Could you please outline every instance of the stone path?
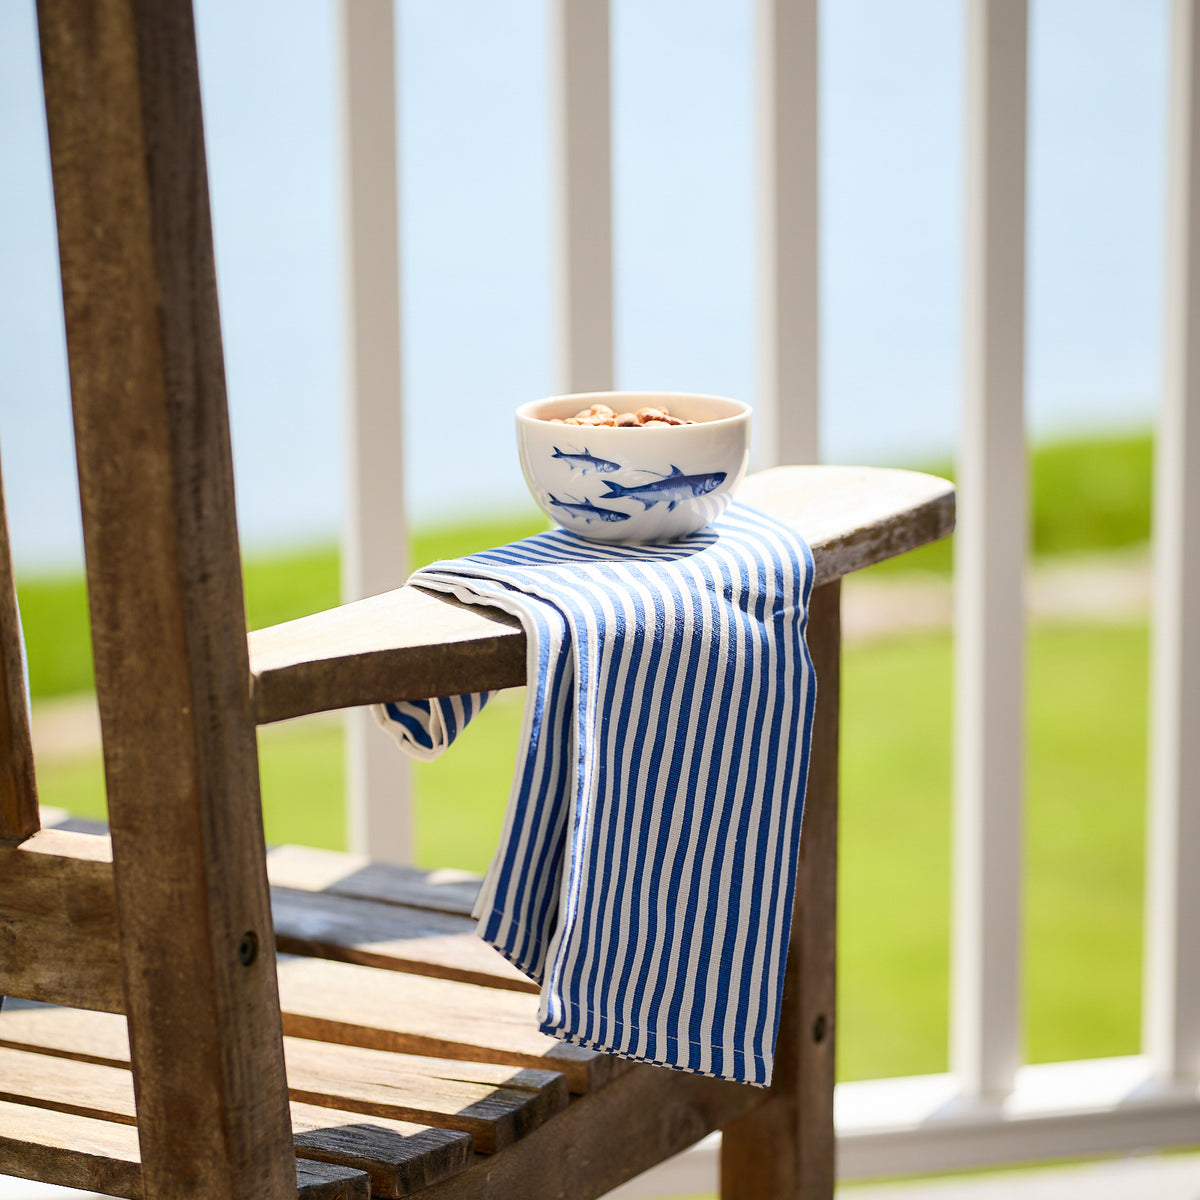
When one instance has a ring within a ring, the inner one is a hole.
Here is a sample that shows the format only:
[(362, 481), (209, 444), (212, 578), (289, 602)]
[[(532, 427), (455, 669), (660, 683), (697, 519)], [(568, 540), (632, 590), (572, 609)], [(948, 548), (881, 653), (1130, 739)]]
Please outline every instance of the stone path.
[[(1146, 615), (1150, 594), (1150, 561), (1148, 551), (1140, 549), (1099, 556), (1078, 557), (1039, 566), (1029, 576), (1027, 597), (1030, 620), (1137, 620)], [(952, 586), (942, 577), (914, 572), (900, 578), (869, 572), (847, 577), (843, 585), (843, 623), (846, 640), (852, 644), (897, 634), (949, 628), (953, 611)]]

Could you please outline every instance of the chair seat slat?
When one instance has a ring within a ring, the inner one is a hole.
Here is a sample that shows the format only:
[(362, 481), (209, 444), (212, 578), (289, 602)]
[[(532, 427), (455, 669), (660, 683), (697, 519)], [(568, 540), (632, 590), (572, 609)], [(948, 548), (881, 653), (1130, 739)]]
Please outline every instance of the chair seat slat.
[(366, 966), (452, 979), (515, 991), (538, 992), (538, 986), (476, 935), (476, 922), (468, 918), (335, 895), (318, 894), (300, 890), (272, 888), (272, 908), (278, 949), (285, 952), (361, 964)]

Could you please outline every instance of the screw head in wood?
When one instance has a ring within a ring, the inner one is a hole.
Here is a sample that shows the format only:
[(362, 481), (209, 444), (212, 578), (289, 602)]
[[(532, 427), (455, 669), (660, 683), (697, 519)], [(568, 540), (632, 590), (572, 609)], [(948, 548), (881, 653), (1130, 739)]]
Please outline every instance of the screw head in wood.
[(238, 960), (244, 966), (249, 966), (256, 960), (258, 951), (258, 937), (253, 931), (248, 931), (242, 937), (238, 946)]

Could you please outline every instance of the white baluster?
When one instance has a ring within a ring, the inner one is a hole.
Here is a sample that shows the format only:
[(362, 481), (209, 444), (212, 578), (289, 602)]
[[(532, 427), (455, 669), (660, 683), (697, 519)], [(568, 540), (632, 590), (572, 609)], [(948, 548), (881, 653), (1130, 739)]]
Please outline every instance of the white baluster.
[(1200, 119), (1200, 7), (1195, 0), (1175, 0), (1172, 18), (1168, 206), (1166, 270), (1164, 397), (1157, 439), (1154, 511), (1154, 579), (1150, 705), (1150, 759), (1143, 1042), (1159, 1079), (1193, 1083), (1200, 1074)]
[(956, 739), (951, 1044), (951, 1065), (967, 1096), (1002, 1095), (1011, 1089), (1019, 1053), (1019, 966), (1023, 749), (1024, 572), (1027, 543), (1026, 458), (1023, 415), (1026, 104), (1026, 6), (1023, 0), (968, 0), (966, 83), (965, 405), (959, 472), (959, 520), (956, 541)]
[(757, 32), (758, 162), (758, 325), (759, 369), (756, 440), (760, 465), (813, 463), (819, 460), (818, 69), (818, 0), (759, 0)]
[(556, 253), (557, 387), (564, 392), (610, 390), (613, 386), (613, 305), (609, 0), (553, 0), (550, 51), (552, 63), (551, 105), (554, 123)]
[[(395, 58), (393, 0), (341, 0), (338, 6), (341, 87), (346, 393), (347, 511), (343, 540), (342, 599), (352, 600), (400, 586), (407, 576), (402, 427)], [(364, 709), (346, 714), (348, 843), (351, 848), (383, 861), (408, 862), (412, 855), (410, 774), (405, 760)]]

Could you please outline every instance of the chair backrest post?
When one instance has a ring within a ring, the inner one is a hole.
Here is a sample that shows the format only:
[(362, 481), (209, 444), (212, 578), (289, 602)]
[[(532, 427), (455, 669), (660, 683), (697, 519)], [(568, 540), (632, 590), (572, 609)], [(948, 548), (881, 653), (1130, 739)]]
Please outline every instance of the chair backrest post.
[(101, 715), (123, 972), (146, 1200), (184, 1195), (225, 1200), (294, 1197), (296, 1185), (265, 861), (193, 17), (190, 0), (38, 0), (39, 25), (57, 216), (98, 697)]

